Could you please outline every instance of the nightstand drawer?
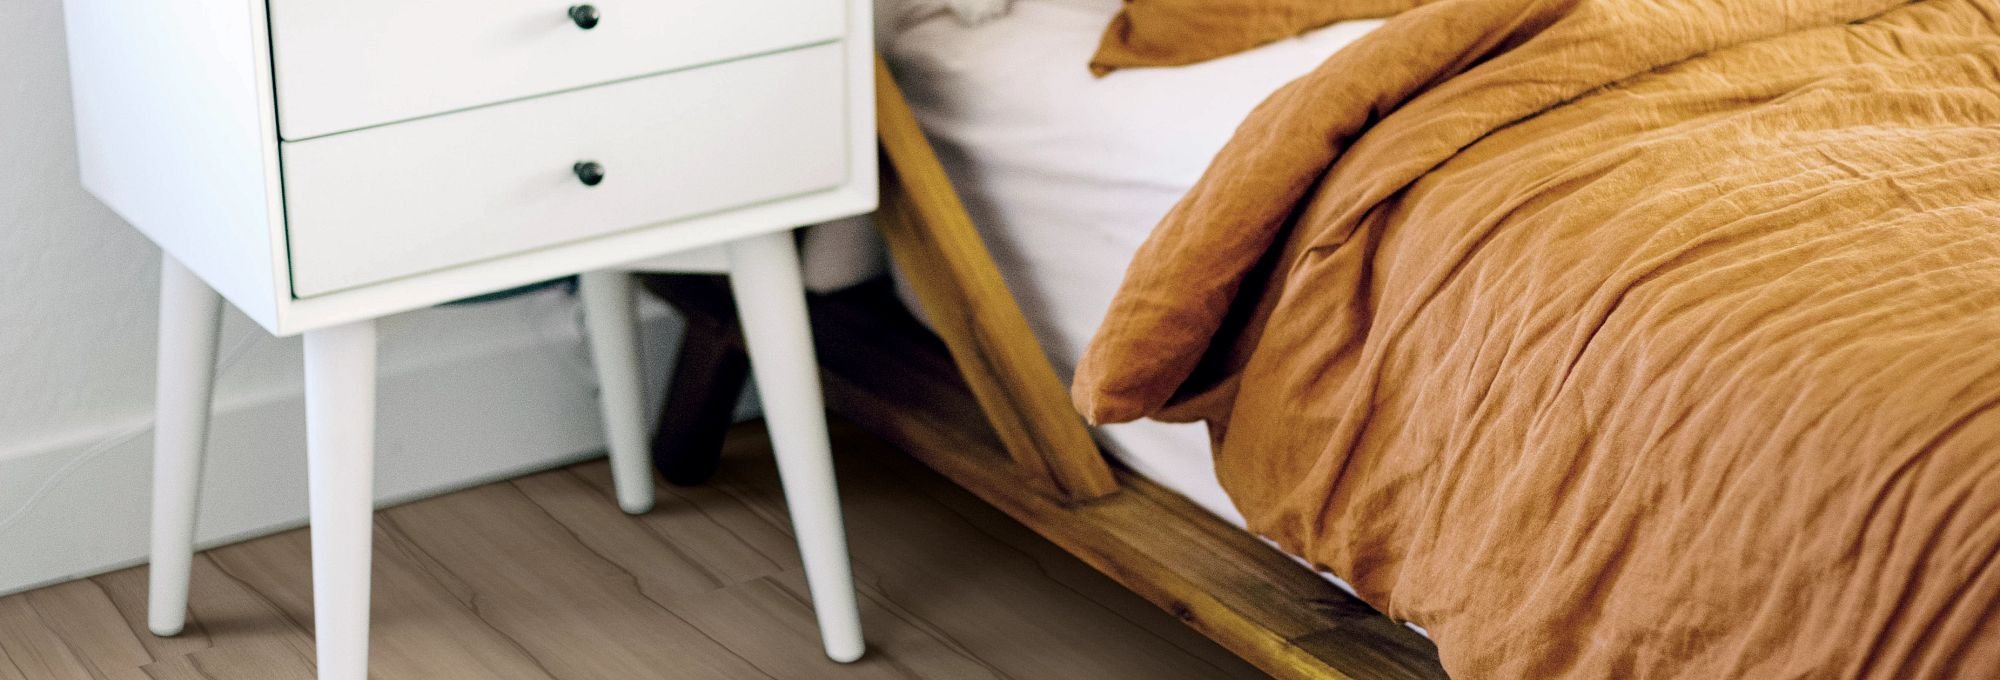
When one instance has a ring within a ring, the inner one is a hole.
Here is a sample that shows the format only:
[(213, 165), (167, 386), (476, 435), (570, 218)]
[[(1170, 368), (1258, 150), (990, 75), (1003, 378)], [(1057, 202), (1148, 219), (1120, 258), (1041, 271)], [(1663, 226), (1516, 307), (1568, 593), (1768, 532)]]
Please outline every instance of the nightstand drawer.
[(835, 0), (588, 0), (387, 0), (269, 0), (271, 35), (281, 135), (296, 140), (836, 39), (844, 33), (846, 3)]
[[(837, 187), (847, 180), (849, 147), (843, 46), (830, 44), (283, 145), (282, 164), (293, 293), (304, 297), (745, 205)], [(601, 169), (602, 181), (587, 186), (591, 167)]]

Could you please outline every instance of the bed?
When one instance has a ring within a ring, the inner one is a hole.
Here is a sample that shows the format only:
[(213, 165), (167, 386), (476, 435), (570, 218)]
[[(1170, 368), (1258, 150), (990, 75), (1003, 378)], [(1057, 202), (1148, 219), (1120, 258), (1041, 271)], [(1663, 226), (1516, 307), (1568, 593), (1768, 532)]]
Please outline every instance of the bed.
[[(1338, 50), (1383, 23), (1375, 19), (1344, 22), (1223, 59), (1180, 68), (1133, 71), (1102, 80), (1076, 67), (1088, 61), (1119, 0), (1018, 0), (1006, 16), (973, 26), (939, 12), (884, 26), (879, 45), (1037, 339), (1066, 385), (1084, 347), (1103, 319), (1121, 276), (1147, 234), (1190, 187), (1248, 112), (1279, 86), (1309, 71)], [(1148, 419), (1093, 428), (1102, 449), (1126, 467), (1240, 529), (1246, 523), (1217, 480), (1209, 433), (1202, 423), (1170, 423)], [(907, 285), (898, 285), (899, 298), (921, 319), (923, 308)], [(1316, 573), (1351, 594), (1351, 586), (1332, 573)], [(865, 246), (841, 244), (843, 250), (865, 250)]]
[[(1134, 71), (1099, 80), (1078, 66), (1087, 62), (1119, 0), (1018, 0), (1006, 16), (972, 27), (941, 13), (887, 28), (880, 38), (882, 50), (1036, 336), (1065, 382), (1099, 323), (1134, 252), (1159, 220), (1194, 182), (1247, 113), (1266, 96), (1382, 22), (1371, 20), (1344, 23), (1228, 58), (1182, 68)], [(1243, 521), (1216, 481), (1207, 433), (1203, 425), (1149, 421), (1098, 428), (1105, 449), (1135, 471), (1187, 497), (1212, 513), (1239, 526)], [(905, 285), (902, 298), (921, 316), (921, 307)]]
[[(971, 29), (937, 17), (885, 26), (882, 48), (909, 97), (887, 87), (880, 107), (887, 164), (882, 230), (901, 269), (904, 301), (927, 318), (964, 380), (935, 380), (937, 353), (877, 309), (835, 315), (863, 333), (822, 330), (835, 408), (876, 423), (926, 462), (1277, 676), (1436, 677), (1444, 664), (1474, 677), (1990, 677), (2000, 666), (1991, 628), (2000, 612), (2000, 463), (1995, 462), (1996, 332), (2000, 149), (2000, 9), (1988, 0), (1840, 0), (1808, 5), (1447, 0), (1377, 25), (1348, 22), (1199, 66), (1088, 77), (1079, 68), (1115, 3), (1022, 0), (1006, 20)], [(1276, 564), (1244, 527), (1355, 581), (1325, 594)], [(1110, 469), (1052, 401), (1074, 373), (1077, 408), (1102, 426), (1095, 434), (1121, 466)], [(1354, 605), (1354, 591), (1394, 614), (1436, 625), (1442, 650)], [(976, 411), (991, 431), (960, 428)], [(1220, 426), (1151, 423), (1153, 415)]]

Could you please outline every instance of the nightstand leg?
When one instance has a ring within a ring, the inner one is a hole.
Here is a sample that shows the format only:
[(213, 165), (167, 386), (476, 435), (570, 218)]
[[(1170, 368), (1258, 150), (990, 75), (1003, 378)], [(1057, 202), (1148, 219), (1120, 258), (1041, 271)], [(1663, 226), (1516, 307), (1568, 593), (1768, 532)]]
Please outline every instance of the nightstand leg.
[(600, 406), (618, 504), (628, 514), (643, 514), (654, 506), (654, 490), (649, 461), (644, 410), (643, 377), (639, 359), (634, 276), (622, 271), (601, 271), (581, 274), (578, 293), (583, 306), (591, 353), (599, 382)]
[(827, 655), (842, 663), (858, 660), (864, 649), (824, 413), (823, 404), (796, 247), (791, 232), (780, 232), (736, 241), (729, 246), (730, 278), (758, 392), (773, 442), (782, 482)]
[(178, 635), (185, 623), (201, 467), (207, 436), (220, 321), (221, 297), (170, 255), (162, 255), (156, 393), (156, 409), (149, 604), (149, 628), (159, 636)]
[(306, 332), (304, 339), (313, 590), (319, 680), (365, 680), (368, 664), (377, 337), (373, 320)]

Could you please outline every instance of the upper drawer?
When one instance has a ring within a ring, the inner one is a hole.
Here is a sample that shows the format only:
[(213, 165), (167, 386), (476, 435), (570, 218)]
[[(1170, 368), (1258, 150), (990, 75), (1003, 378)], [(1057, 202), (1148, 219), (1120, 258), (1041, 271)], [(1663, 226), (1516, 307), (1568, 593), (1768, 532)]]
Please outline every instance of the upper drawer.
[(572, 19), (572, 4), (556, 0), (268, 0), (281, 137), (294, 140), (834, 39), (844, 34), (846, 2), (839, 0), (592, 0), (596, 23)]
[[(837, 187), (848, 180), (849, 137), (845, 48), (835, 43), (282, 145), (281, 158), (294, 295), (308, 296)], [(603, 174), (577, 168), (589, 162)]]

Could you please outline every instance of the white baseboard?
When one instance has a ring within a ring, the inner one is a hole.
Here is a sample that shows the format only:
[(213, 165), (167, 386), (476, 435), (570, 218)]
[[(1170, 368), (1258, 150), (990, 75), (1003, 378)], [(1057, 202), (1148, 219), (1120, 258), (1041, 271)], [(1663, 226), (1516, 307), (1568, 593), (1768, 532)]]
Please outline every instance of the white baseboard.
[[(460, 344), (462, 350), (430, 348), (414, 357), (386, 357), (380, 378), (376, 488), (379, 504), (393, 504), (598, 456), (603, 446), (594, 382), (581, 366), (586, 353), (580, 335), (558, 323)], [(143, 420), (106, 424), (102, 434), (81, 442), (57, 443), (0, 458), (0, 595), (143, 563), (148, 549), (151, 432), (147, 431), (107, 448), (101, 445), (118, 432), (133, 432), (149, 425)], [(307, 509), (303, 399), (297, 388), (219, 398), (214, 415), (200, 501), (197, 540), (206, 548), (304, 525)], [(654, 311), (645, 316), (647, 379), (656, 400), (679, 333), (679, 319)]]

